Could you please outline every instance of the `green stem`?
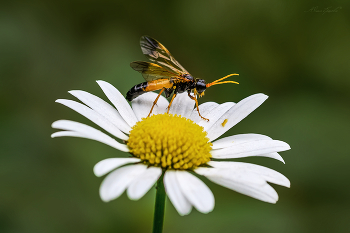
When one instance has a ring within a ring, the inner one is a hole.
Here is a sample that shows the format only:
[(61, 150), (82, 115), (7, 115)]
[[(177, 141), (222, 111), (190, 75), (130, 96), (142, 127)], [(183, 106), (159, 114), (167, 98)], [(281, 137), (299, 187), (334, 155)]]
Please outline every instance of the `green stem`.
[(163, 182), (164, 172), (161, 177), (157, 181), (155, 207), (154, 217), (153, 228), (153, 233), (162, 233), (163, 227), (164, 215), (165, 205), (166, 195), (164, 186)]

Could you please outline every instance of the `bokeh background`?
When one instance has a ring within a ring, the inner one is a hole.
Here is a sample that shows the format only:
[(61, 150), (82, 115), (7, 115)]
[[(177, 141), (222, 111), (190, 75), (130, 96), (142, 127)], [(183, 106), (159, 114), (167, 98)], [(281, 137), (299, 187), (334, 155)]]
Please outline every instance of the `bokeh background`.
[[(146, 60), (139, 47), (139, 37), (149, 35), (161, 41), (194, 76), (212, 81), (231, 73), (239, 73), (240, 77), (232, 77), (241, 84), (213, 86), (200, 101), (236, 102), (254, 93), (265, 93), (271, 97), (252, 114), (225, 134), (260, 133), (290, 143), (292, 150), (281, 153), (287, 164), (267, 158), (251, 158), (238, 160), (264, 165), (285, 174), (291, 181), (291, 189), (275, 186), (281, 199), (275, 204), (268, 204), (240, 194), (206, 181), (216, 198), (216, 205), (213, 213), (201, 214), (195, 210), (188, 216), (180, 217), (168, 200), (166, 210), (164, 232), (233, 232), (237, 233), (264, 232), (350, 232), (349, 140), (350, 136), (350, 5), (348, 1), (233, 1), (229, 0), (207, 1), (191, 0), (161, 1), (78, 1), (13, 0), (0, 3), (0, 172), (0, 233), (34, 233), (85, 232), (90, 233), (151, 232), (155, 191), (151, 191), (139, 201), (131, 201), (125, 195), (109, 203), (102, 202), (97, 191), (103, 178), (96, 178), (92, 172), (93, 166), (102, 159), (126, 155), (101, 143), (77, 138), (50, 138), (52, 122), (59, 119), (68, 119), (94, 125), (73, 111), (53, 101), (59, 98), (75, 99), (66, 91), (73, 90), (84, 90), (106, 99), (95, 80), (107, 80), (125, 94), (131, 86), (143, 81), (142, 76), (129, 67), (129, 63), (136, 60)], [(320, 13), (327, 7), (335, 12)]]

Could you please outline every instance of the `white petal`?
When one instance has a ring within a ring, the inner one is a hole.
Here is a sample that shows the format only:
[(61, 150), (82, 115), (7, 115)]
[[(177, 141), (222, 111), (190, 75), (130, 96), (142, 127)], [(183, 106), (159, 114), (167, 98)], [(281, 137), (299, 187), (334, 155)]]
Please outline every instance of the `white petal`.
[(51, 138), (60, 137), (68, 136), (71, 137), (77, 137), (86, 138), (83, 134), (71, 131), (58, 131), (60, 132), (56, 132), (52, 134), (51, 133)]
[(188, 118), (192, 111), (195, 104), (195, 101), (193, 100), (189, 97), (188, 96), (187, 92), (183, 92), (185, 93), (178, 94), (173, 101), (172, 105), (171, 105), (169, 113), (171, 114), (175, 114), (180, 115), (183, 117), (184, 117)]
[(285, 162), (283, 158), (276, 152), (270, 152), (272, 153), (261, 154), (257, 156), (262, 157), (266, 157), (275, 159), (280, 161), (285, 164)]
[[(212, 141), (219, 137), (243, 119), (263, 103), (263, 102), (269, 97), (263, 94), (256, 94), (251, 96), (250, 96), (242, 100), (236, 104), (219, 119), (208, 131), (208, 133), (207, 137)], [(225, 125), (223, 127), (223, 121), (224, 123), (226, 119), (227, 120)]]
[(142, 164), (138, 164), (136, 165), (131, 165), (120, 168), (110, 173), (103, 181), (100, 187), (100, 195), (102, 200), (106, 202), (107, 202), (119, 197), (127, 188), (134, 180), (138, 175), (144, 172), (147, 168), (148, 167)]
[(213, 158), (239, 158), (253, 156), (258, 156), (266, 154), (273, 152), (277, 152), (282, 151), (289, 150), (290, 148), (288, 144), (282, 141), (275, 140), (271, 140), (267, 140), (249, 141), (221, 149), (213, 150), (210, 152)]
[(209, 113), (202, 117), (204, 117), (210, 120), (209, 121), (201, 119), (197, 124), (201, 126), (203, 126), (204, 130), (207, 131), (221, 118), (221, 116), (225, 114), (229, 109), (235, 105), (235, 103), (231, 102), (228, 102), (221, 104), (215, 108), (210, 111)]
[(248, 183), (258, 185), (263, 185), (267, 182), (263, 178), (258, 175), (254, 173), (240, 170), (235, 170), (228, 168), (208, 168), (200, 167), (195, 170), (196, 173), (207, 177), (219, 177), (225, 179), (230, 179), (239, 181), (243, 183)]
[(287, 187), (290, 187), (290, 181), (285, 176), (280, 173), (269, 168), (268, 168), (258, 165), (248, 163), (240, 162), (219, 162), (211, 161), (207, 164), (215, 168), (222, 169), (229, 169), (233, 170), (237, 172), (253, 173), (258, 175), (267, 181), (273, 183)]
[(211, 191), (206, 185), (205, 183), (195, 176), (191, 174), (186, 171), (176, 171), (176, 175), (181, 188), (182, 192), (192, 205), (196, 207), (197, 210), (203, 213), (207, 213), (212, 211), (214, 207), (215, 203), (214, 197)]
[(117, 110), (108, 103), (100, 98), (87, 92), (78, 90), (73, 90), (68, 92), (77, 98), (85, 104), (100, 114), (108, 120), (113, 124), (117, 126), (120, 130), (128, 134), (130, 133), (131, 127), (126, 123)]
[[(129, 152), (127, 145), (118, 142), (109, 136), (102, 132), (98, 130), (84, 124), (72, 121), (66, 120), (60, 120), (53, 123), (51, 127), (58, 129), (69, 130), (67, 131), (57, 132), (51, 135), (51, 137), (59, 137), (66, 136), (79, 137), (86, 138), (98, 141), (125, 152)], [(69, 132), (72, 131), (74, 132)]]
[(199, 174), (203, 175), (213, 182), (238, 192), (257, 199), (267, 202), (271, 203), (275, 203), (278, 199), (278, 195), (276, 191), (261, 178), (255, 174), (244, 172), (236, 172), (229, 169), (204, 168), (203, 168), (199, 168), (194, 171)]
[(127, 190), (127, 194), (129, 198), (133, 200), (137, 200), (144, 196), (148, 191), (155, 183), (158, 180), (162, 173), (162, 169), (157, 167), (149, 167), (147, 170), (142, 173), (132, 182)]
[[(220, 105), (214, 102), (206, 102), (200, 105), (199, 106), (199, 111), (201, 114), (201, 115), (205, 117), (211, 110)], [(189, 119), (190, 119), (196, 123), (200, 121), (201, 119), (196, 108), (195, 107), (192, 111), (190, 117), (189, 115)]]
[(108, 98), (113, 104), (117, 109), (120, 114), (123, 118), (129, 125), (131, 127), (135, 125), (137, 121), (137, 119), (133, 111), (127, 101), (121, 93), (112, 85), (104, 81), (97, 81), (97, 82), (101, 88)]
[(129, 163), (133, 163), (140, 162), (141, 160), (137, 158), (109, 158), (101, 161), (96, 164), (93, 169), (95, 175), (98, 177), (102, 176), (117, 168)]
[(128, 138), (125, 134), (120, 131), (118, 127), (117, 127), (100, 114), (88, 107), (82, 104), (75, 101), (62, 99), (59, 99), (55, 101), (68, 107), (84, 116), (102, 128), (116, 137), (125, 140), (129, 139)]
[(99, 137), (92, 136), (88, 136), (77, 132), (67, 131), (61, 131), (59, 132), (54, 133), (50, 136), (53, 138), (58, 137), (70, 136), (68, 137), (77, 137), (90, 139), (98, 141), (110, 146), (121, 151), (125, 152), (129, 152), (129, 148), (124, 144), (120, 144), (120, 143), (111, 138), (109, 140), (101, 139), (97, 138)]
[(166, 192), (169, 198), (178, 212), (181, 216), (189, 214), (191, 212), (192, 206), (188, 200), (186, 198), (182, 192), (178, 181), (176, 175), (176, 171), (175, 171), (170, 170), (165, 172), (164, 179), (164, 184)]
[(271, 203), (276, 203), (278, 199), (278, 195), (276, 191), (268, 184), (266, 182), (265, 184), (261, 186), (249, 184), (247, 184), (235, 181), (216, 177), (206, 177), (213, 182), (230, 189), (243, 194), (257, 199), (263, 201)]
[(212, 149), (219, 149), (228, 147), (239, 144), (240, 143), (251, 141), (262, 140), (262, 139), (269, 140), (269, 139), (273, 140), (269, 137), (264, 135), (258, 134), (240, 134), (223, 138), (222, 138), (214, 142), (212, 142)]
[[(147, 92), (149, 93), (145, 93), (138, 97), (133, 100), (132, 101), (132, 107), (136, 116), (137, 117), (140, 122), (142, 118), (146, 118), (150, 112), (151, 109), (156, 98), (157, 98), (158, 94), (153, 92)], [(155, 115), (165, 113), (169, 104), (165, 97), (161, 96), (160, 97), (157, 102), (152, 111), (152, 115)]]

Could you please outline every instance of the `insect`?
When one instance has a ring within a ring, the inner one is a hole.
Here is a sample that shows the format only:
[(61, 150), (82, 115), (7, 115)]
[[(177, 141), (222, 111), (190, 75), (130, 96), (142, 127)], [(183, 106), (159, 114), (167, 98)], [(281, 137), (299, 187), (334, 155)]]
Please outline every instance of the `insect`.
[[(134, 86), (127, 92), (126, 97), (127, 100), (131, 101), (135, 98), (147, 92), (151, 91), (160, 90), (159, 94), (155, 100), (148, 116), (149, 117), (161, 94), (164, 92), (166, 97), (169, 98), (173, 94), (167, 109), (168, 114), (174, 99), (178, 93), (188, 92), (188, 97), (195, 101), (197, 110), (200, 117), (205, 120), (209, 121), (209, 119), (203, 117), (199, 112), (197, 96), (200, 97), (204, 95), (204, 91), (209, 87), (214, 85), (226, 83), (239, 83), (232, 81), (221, 81), (229, 77), (237, 74), (231, 74), (226, 76), (211, 83), (206, 83), (205, 79), (196, 79), (186, 70), (182, 67), (162, 44), (153, 38), (146, 36), (142, 36), (140, 40), (141, 49), (144, 55), (150, 59), (153, 63), (142, 61), (137, 61), (130, 63), (131, 68), (141, 73), (146, 81)], [(194, 96), (190, 95), (193, 90)]]

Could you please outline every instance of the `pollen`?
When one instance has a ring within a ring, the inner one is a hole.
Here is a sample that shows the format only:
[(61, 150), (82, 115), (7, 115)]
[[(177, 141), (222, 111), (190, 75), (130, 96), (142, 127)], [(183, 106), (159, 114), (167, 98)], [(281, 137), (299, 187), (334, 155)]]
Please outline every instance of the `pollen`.
[(129, 138), (127, 144), (130, 149), (130, 153), (134, 156), (141, 159), (145, 165), (160, 167), (165, 169), (186, 170), (191, 170), (197, 167), (205, 164), (210, 161), (211, 156), (210, 153), (212, 144), (211, 144), (206, 136), (207, 134), (203, 129), (203, 127), (199, 126), (189, 119), (179, 116), (165, 113), (165, 114), (152, 115), (152, 117), (144, 118), (134, 126), (130, 132)]
[(222, 123), (222, 125), (221, 123), (222, 127), (224, 127), (228, 121), (228, 119), (225, 119)]

